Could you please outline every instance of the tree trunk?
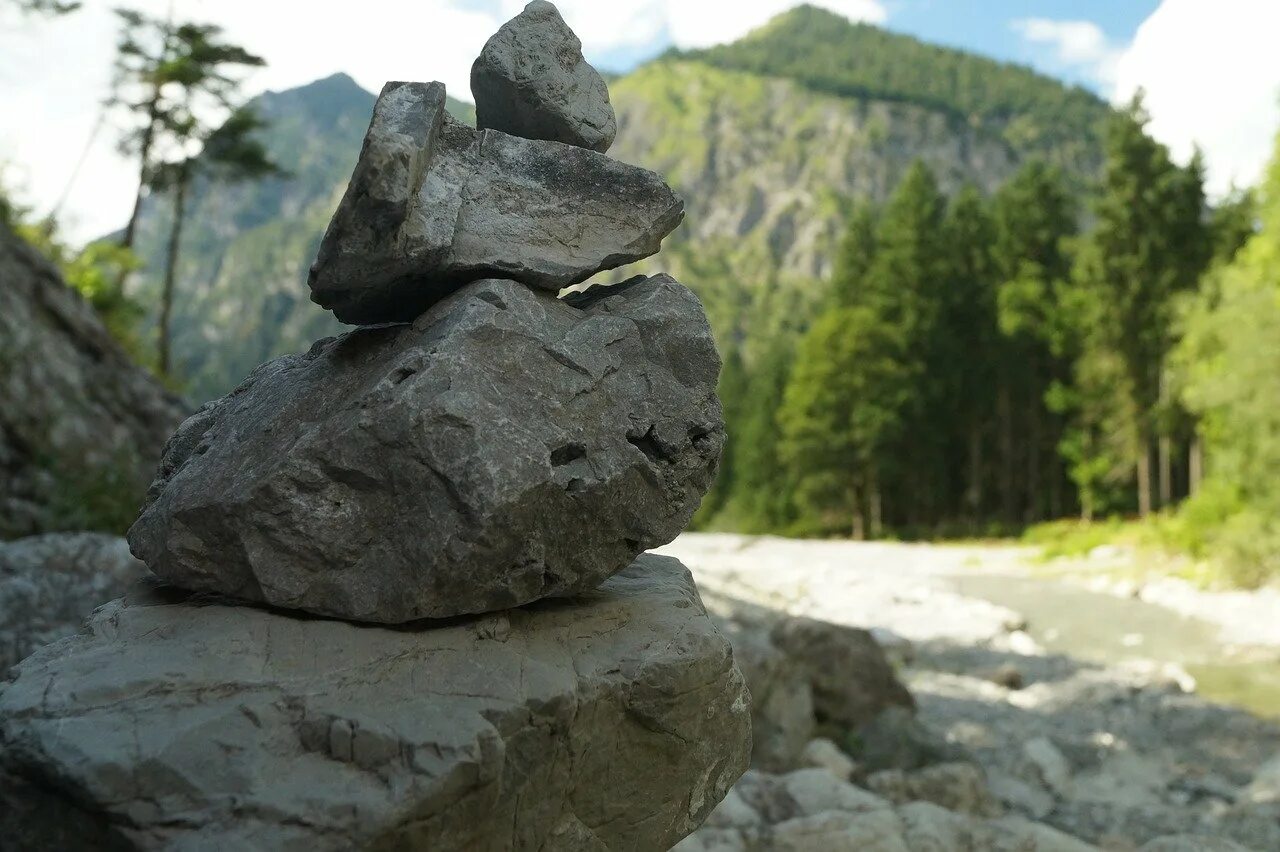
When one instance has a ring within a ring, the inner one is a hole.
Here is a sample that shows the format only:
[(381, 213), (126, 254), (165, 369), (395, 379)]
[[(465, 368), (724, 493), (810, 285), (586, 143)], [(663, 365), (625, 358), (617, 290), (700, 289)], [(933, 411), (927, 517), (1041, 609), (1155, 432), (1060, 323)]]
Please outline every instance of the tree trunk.
[(1136, 467), (1138, 491), (1139, 513), (1141, 517), (1148, 517), (1152, 510), (1152, 479), (1150, 443), (1144, 435), (1139, 441), (1139, 452)]
[(1188, 481), (1189, 495), (1194, 496), (1200, 489), (1203, 478), (1203, 445), (1200, 437), (1197, 433), (1193, 438), (1189, 449), (1188, 468)]
[(981, 522), (983, 493), (982, 472), (983, 464), (981, 422), (976, 418), (970, 423), (969, 434), (969, 462), (968, 485), (966, 493), (966, 501), (971, 521), (975, 528)]
[(1172, 439), (1166, 435), (1161, 435), (1158, 442), (1158, 489), (1159, 503), (1161, 507), (1167, 507), (1173, 503)]
[(1001, 503), (1005, 522), (1011, 525), (1015, 522), (1016, 511), (1014, 489), (1014, 444), (1012, 414), (1012, 402), (1010, 389), (1006, 380), (1000, 388), (997, 399), (997, 417), (999, 422), (1001, 455)]
[(139, 149), (139, 175), (133, 207), (119, 244), (124, 248), (133, 249), (136, 237), (136, 227), (140, 214), (143, 197), (148, 184), (150, 155), (155, 139), (155, 130), (159, 115), (160, 91), (158, 85), (153, 91), (148, 107), (148, 123), (144, 130)]
[(874, 539), (879, 539), (883, 533), (881, 496), (877, 476), (874, 470), (869, 473), (868, 491), (870, 535)]
[(1028, 430), (1027, 491), (1028, 498), (1024, 516), (1028, 524), (1040, 520), (1041, 490), (1041, 473), (1040, 468), (1042, 435), (1039, 401), (1034, 394), (1029, 396), (1027, 408)]
[(850, 488), (851, 512), (851, 535), (854, 540), (861, 541), (866, 540), (866, 528), (859, 485), (856, 481)]
[(171, 369), (171, 321), (177, 264), (180, 251), (180, 243), (185, 215), (185, 200), (190, 177), (188, 164), (183, 164), (174, 191), (174, 201), (172, 221), (168, 242), (160, 310), (158, 350), (159, 350), (159, 369), (162, 376), (169, 377)]

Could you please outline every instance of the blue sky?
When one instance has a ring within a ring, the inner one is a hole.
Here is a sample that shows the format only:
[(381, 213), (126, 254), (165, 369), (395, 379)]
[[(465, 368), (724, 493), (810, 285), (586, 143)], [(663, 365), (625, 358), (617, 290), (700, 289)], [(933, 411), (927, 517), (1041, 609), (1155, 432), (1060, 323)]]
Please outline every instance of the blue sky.
[(1098, 90), (1101, 84), (1090, 68), (1062, 61), (1051, 51), (1025, 37), (1017, 22), (1032, 19), (1055, 21), (1088, 21), (1098, 26), (1110, 44), (1117, 47), (1131, 42), (1140, 24), (1156, 10), (1160, 0), (890, 0), (885, 4), (888, 15), (887, 27), (932, 42), (961, 48), (1003, 60), (1028, 65), (1059, 78)]

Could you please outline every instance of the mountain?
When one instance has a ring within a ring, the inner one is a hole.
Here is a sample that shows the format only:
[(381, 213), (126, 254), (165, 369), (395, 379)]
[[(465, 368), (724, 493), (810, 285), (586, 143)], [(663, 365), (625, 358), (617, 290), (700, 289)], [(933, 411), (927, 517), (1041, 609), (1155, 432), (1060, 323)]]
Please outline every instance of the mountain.
[[(848, 21), (812, 7), (798, 7), (732, 45), (664, 56), (610, 83), (620, 131), (612, 156), (661, 171), (685, 197), (690, 215), (660, 256), (610, 277), (651, 269), (668, 269), (694, 288), (704, 300), (722, 348), (754, 348), (805, 324), (830, 272), (832, 250), (855, 198), (884, 199), (915, 159), (925, 160), (948, 192), (970, 180), (989, 193), (1025, 159), (1043, 156), (1083, 178), (1096, 170), (1101, 155), (1096, 126), (1109, 110), (1105, 102), (1031, 71)], [(264, 139), (293, 175), (250, 186), (200, 188), (193, 207), (180, 275), (175, 327), (177, 363), (194, 399), (224, 394), (257, 364), (282, 352), (303, 349), (338, 326), (309, 301), (304, 279), (319, 239), (353, 166), (374, 98), (341, 73), (296, 90), (264, 95), (257, 105), (271, 124)], [(146, 207), (140, 249), (156, 271), (167, 217), (162, 201)], [(465, 120), (467, 107), (454, 101), (450, 108)], [(154, 287), (155, 272), (143, 277), (143, 287)]]

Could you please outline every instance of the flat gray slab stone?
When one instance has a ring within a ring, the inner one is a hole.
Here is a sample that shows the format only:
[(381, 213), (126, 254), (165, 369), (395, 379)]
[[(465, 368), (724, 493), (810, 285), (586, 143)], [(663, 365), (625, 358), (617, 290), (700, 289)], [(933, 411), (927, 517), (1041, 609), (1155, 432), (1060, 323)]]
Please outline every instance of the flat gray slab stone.
[(132, 549), (158, 576), (177, 585), (348, 619), (389, 623), (496, 610), (592, 588), (643, 552), (671, 541), (687, 525), (714, 478), (725, 434), (715, 389), (720, 363), (703, 310), (693, 293), (667, 276), (639, 279), (561, 300), (508, 280), (470, 284), (408, 325), (363, 329), (317, 343), (308, 354), (277, 359), (259, 368), (236, 391), (192, 416), (169, 441), (146, 507), (128, 535)]
[(616, 137), (617, 126), (605, 79), (583, 58), (581, 42), (551, 2), (534, 0), (518, 15), (509, 21), (488, 41), (471, 70), (471, 86), (476, 106), (477, 126), (527, 138), (552, 140), (605, 153)]
[(576, 146), (521, 138), (492, 130), (474, 130), (447, 115), (443, 83), (388, 83), (379, 97), (352, 179), (324, 237), (309, 277), (313, 300), (349, 324), (410, 321), (439, 299), (468, 282), (490, 277), (507, 278), (553, 292), (582, 282), (596, 274), (658, 253), (662, 239), (683, 221), (684, 203), (657, 174)]
[(492, 616), (394, 629), (301, 617), (143, 586), (97, 612), (81, 634), (42, 649), (16, 668), (16, 678), (0, 690), (0, 843), (14, 849), (325, 850), (665, 850), (698, 826), (746, 768), (750, 743), (748, 699), (728, 644), (707, 619), (688, 571), (676, 560), (647, 555), (596, 591), (574, 601), (543, 604)]

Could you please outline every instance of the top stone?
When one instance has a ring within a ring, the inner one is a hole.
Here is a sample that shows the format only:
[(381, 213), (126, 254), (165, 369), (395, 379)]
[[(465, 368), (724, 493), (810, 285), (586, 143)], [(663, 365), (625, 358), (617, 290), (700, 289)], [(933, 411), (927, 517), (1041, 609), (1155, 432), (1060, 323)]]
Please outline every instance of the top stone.
[(600, 152), (607, 151), (616, 136), (616, 122), (606, 83), (582, 55), (581, 43), (551, 2), (533, 0), (523, 12), (505, 24), (486, 44), (471, 71), (471, 86), (476, 106), (477, 128), (495, 130), (530, 139), (556, 141)]

